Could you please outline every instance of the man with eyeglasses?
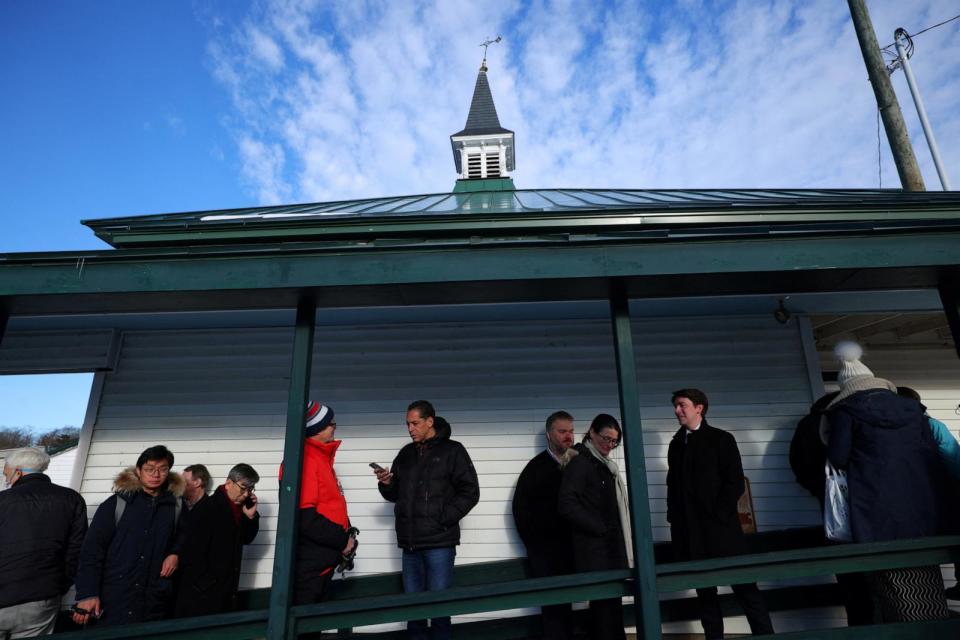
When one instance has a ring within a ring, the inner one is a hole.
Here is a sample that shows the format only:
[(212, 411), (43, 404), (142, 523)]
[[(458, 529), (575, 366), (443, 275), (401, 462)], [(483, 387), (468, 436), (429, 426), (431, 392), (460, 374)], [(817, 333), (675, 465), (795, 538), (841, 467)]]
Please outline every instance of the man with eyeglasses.
[(219, 486), (210, 497), (201, 501), (190, 514), (190, 529), (181, 549), (177, 596), (174, 611), (176, 617), (188, 617), (228, 612), (237, 609), (237, 597), (244, 545), (250, 544), (258, 534), (260, 514), (257, 509), (257, 497), (254, 492), (259, 475), (249, 464), (239, 463), (231, 469), (224, 484)]
[[(563, 458), (574, 442), (574, 418), (565, 411), (556, 411), (547, 418), (545, 423), (546, 449), (529, 461), (519, 476), (512, 504), (512, 511), (517, 531), (526, 548), (532, 577), (548, 577), (574, 573), (570, 524), (558, 514), (558, 499), (562, 476)], [(542, 606), (543, 638), (560, 639), (573, 638), (572, 610), (570, 603)]]
[(98, 507), (81, 550), (79, 566), (76, 579), (77, 597), (73, 618), (77, 624), (86, 624), (95, 618), (98, 624), (112, 625), (159, 620), (167, 616), (173, 599), (172, 576), (178, 565), (178, 551), (177, 531), (181, 507), (182, 477), (170, 470), (174, 462), (174, 455), (164, 445), (157, 445), (142, 451), (134, 467), (128, 467), (115, 478), (113, 485), (114, 493)]
[[(742, 462), (735, 438), (729, 433), (708, 424), (705, 418), (709, 404), (706, 394), (697, 388), (676, 390), (671, 397), (675, 415), (680, 425), (668, 446), (667, 503), (667, 519), (670, 524), (674, 559), (678, 561), (707, 559), (746, 553), (744, 536), (739, 520), (737, 503), (744, 490)], [(755, 583), (732, 585), (734, 594), (745, 613), (753, 635), (773, 634), (774, 630), (763, 597)], [(716, 587), (696, 589), (701, 620), (707, 640), (723, 638), (724, 631), (723, 616)]]

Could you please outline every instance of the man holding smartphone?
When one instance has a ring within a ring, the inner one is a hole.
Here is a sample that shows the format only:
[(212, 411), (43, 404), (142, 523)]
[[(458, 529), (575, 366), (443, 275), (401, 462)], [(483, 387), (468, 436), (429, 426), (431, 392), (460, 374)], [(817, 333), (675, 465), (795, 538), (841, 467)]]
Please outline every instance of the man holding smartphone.
[(224, 484), (218, 487), (210, 497), (199, 502), (191, 513), (189, 527), (179, 557), (180, 576), (174, 611), (175, 617), (188, 617), (228, 612), (236, 609), (243, 548), (254, 540), (259, 530), (259, 518), (255, 486), (259, 479), (257, 472), (249, 464), (239, 463), (231, 469)]
[[(479, 501), (479, 483), (473, 463), (463, 445), (451, 439), (451, 427), (444, 418), (437, 416), (431, 402), (419, 400), (409, 404), (406, 415), (406, 426), (412, 442), (401, 449), (389, 470), (374, 467), (380, 493), (387, 500), (394, 503), (395, 525), (398, 545), (402, 550), (402, 579), (405, 593), (448, 589), (452, 584), (456, 547), (460, 542), (460, 522)], [(424, 639), (447, 640), (452, 636), (450, 617), (433, 618), (428, 629), (426, 620), (408, 621), (408, 637), (414, 640)]]

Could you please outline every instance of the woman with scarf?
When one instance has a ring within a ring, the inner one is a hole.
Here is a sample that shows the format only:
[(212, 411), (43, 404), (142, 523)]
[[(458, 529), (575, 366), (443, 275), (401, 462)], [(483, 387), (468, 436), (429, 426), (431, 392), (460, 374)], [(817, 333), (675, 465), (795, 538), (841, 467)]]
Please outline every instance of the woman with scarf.
[[(582, 443), (575, 445), (566, 454), (558, 505), (560, 515), (571, 523), (575, 571), (581, 572), (630, 568), (633, 564), (632, 541), (626, 490), (618, 468), (610, 454), (621, 443), (622, 431), (616, 419), (605, 413), (595, 417)], [(625, 639), (622, 613), (622, 602), (620, 598), (590, 601), (591, 637), (598, 640)]]

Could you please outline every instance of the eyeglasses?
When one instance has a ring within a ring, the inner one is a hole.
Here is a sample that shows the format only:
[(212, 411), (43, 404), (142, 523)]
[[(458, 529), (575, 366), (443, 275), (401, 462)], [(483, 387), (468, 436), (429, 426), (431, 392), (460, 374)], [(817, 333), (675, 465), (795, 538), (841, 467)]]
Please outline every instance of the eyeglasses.
[(245, 493), (252, 494), (255, 490), (255, 485), (251, 485), (236, 483), (237, 486)]
[(616, 448), (619, 446), (620, 442), (618, 438), (612, 438), (604, 435), (596, 434), (596, 437), (603, 441), (605, 443), (612, 448)]
[(163, 476), (169, 474), (170, 468), (166, 466), (149, 466), (145, 465), (141, 467), (141, 471), (146, 474), (151, 475)]

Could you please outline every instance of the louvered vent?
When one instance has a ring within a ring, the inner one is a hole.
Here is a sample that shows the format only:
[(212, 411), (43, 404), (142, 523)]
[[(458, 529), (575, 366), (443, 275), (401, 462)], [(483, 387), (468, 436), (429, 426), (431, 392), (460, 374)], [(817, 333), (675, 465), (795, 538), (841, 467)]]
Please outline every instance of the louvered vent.
[(481, 154), (469, 154), (467, 157), (467, 178), (482, 178), (482, 158)]
[(500, 177), (500, 163), (499, 154), (490, 153), (486, 155), (486, 177), (491, 178), (496, 178)]

